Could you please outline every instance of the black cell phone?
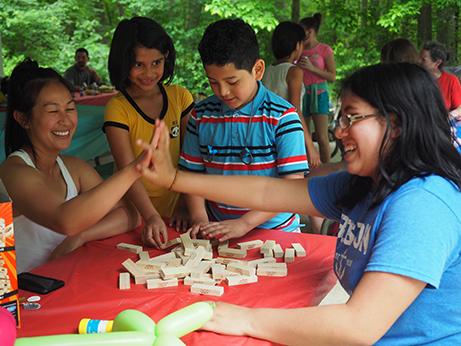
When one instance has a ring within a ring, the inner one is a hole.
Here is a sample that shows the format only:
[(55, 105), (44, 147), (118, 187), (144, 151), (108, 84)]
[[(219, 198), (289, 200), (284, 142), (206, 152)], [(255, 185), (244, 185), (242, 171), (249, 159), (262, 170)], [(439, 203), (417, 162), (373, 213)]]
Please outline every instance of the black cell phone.
[(30, 273), (28, 272), (24, 272), (19, 274), (18, 275), (18, 284), (19, 288), (29, 291), (41, 294), (47, 294), (59, 288), (64, 286), (65, 282), (61, 280)]

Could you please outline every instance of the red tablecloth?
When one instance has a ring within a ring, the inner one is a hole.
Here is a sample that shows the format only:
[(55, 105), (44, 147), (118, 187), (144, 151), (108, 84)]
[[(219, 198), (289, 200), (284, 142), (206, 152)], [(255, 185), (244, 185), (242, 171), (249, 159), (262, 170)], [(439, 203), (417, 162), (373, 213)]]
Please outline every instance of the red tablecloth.
[(118, 91), (112, 91), (114, 92), (101, 93), (97, 95), (90, 95), (84, 94), (84, 96), (80, 96), (80, 94), (76, 92), (75, 91), (74, 96), (76, 104), (92, 105), (101, 106), (105, 106), (109, 100), (111, 98), (115, 95), (116, 95)]
[[(138, 255), (116, 249), (116, 245), (121, 242), (141, 245), (140, 228), (131, 232), (109, 239), (92, 242), (56, 260), (35, 269), (33, 273), (65, 280), (65, 286), (47, 295), (43, 295), (40, 302), (41, 308), (37, 310), (20, 310), (22, 326), (18, 331), (18, 337), (76, 333), (79, 322), (82, 318), (103, 319), (113, 320), (117, 314), (126, 309), (135, 309), (147, 314), (156, 322), (165, 316), (179, 309), (198, 301), (209, 300), (223, 301), (250, 307), (294, 308), (317, 305), (332, 288), (336, 282), (332, 267), (336, 238), (327, 236), (266, 230), (254, 230), (238, 241), (256, 240), (274, 240), (285, 249), (295, 242), (301, 243), (307, 251), (307, 257), (297, 258), (294, 263), (288, 263), (288, 276), (280, 278), (260, 276), (257, 283), (229, 287), (224, 281), (220, 284), (224, 289), (224, 294), (220, 297), (199, 295), (189, 292), (190, 286), (184, 286), (181, 281), (178, 287), (152, 289), (148, 290), (145, 285), (135, 285), (131, 278), (131, 290), (118, 290), (118, 274), (126, 271), (120, 264), (128, 258), (139, 259)], [(188, 345), (233, 345), (273, 345), (269, 342), (247, 337), (235, 337), (200, 331), (191, 333), (181, 339)], [(247, 260), (260, 258), (259, 249), (248, 250)], [(152, 258), (165, 252), (145, 247)], [(35, 294), (27, 291), (19, 290), (20, 297), (28, 297)], [(178, 233), (170, 229), (169, 234), (170, 239), (178, 237)], [(233, 248), (236, 241), (231, 241), (229, 246)]]

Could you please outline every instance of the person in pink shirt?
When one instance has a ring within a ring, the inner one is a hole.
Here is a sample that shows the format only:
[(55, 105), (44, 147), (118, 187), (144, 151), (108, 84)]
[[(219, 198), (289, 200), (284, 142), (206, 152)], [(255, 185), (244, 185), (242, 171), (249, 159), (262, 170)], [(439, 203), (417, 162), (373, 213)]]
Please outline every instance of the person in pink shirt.
[(326, 163), (330, 162), (331, 154), (328, 136), (328, 112), (329, 98), (327, 82), (335, 82), (336, 74), (333, 50), (328, 45), (320, 43), (317, 38), (318, 31), (322, 21), (322, 16), (319, 12), (312, 17), (307, 17), (301, 20), (300, 24), (304, 29), (306, 33), (306, 39), (304, 43), (304, 49), (298, 64), (304, 71), (303, 81), (306, 91), (303, 104), (303, 113), (306, 119), (307, 129), (311, 130), (311, 117), (314, 122), (316, 137), (319, 146), (319, 150), (322, 163)]

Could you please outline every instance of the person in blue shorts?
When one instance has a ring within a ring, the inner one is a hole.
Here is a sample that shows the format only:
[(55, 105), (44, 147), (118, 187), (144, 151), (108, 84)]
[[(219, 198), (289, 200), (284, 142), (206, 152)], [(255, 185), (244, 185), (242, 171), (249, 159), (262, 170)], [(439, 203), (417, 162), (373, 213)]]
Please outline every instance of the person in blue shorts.
[(245, 176), (231, 177), (205, 176), (176, 170), (169, 160), (167, 131), (160, 125), (151, 143), (138, 143), (152, 155), (149, 167), (139, 167), (144, 176), (157, 184), (185, 193), (200, 195), (208, 199), (268, 212), (281, 211), (326, 217), (340, 222), (334, 262), (334, 270), (342, 286), (351, 296), (347, 303), (294, 309), (247, 308), (217, 301), (211, 320), (202, 329), (224, 334), (245, 335), (287, 345), (353, 344), (378, 345), (461, 345), (461, 156), (453, 145), (448, 114), (436, 81), (424, 67), (409, 63), (389, 63), (363, 67), (347, 79), (343, 86), (341, 109), (335, 134), (344, 144), (347, 170), (320, 177), (298, 180), (287, 180)]
[[(302, 124), (294, 107), (288, 102), (265, 88), (260, 81), (263, 77), (265, 66), (264, 61), (260, 59), (258, 41), (252, 28), (240, 19), (224, 19), (211, 24), (206, 30), (199, 45), (199, 51), (205, 71), (214, 95), (197, 104), (190, 117), (179, 165), (180, 169), (192, 172), (198, 172), (213, 175), (251, 175), (277, 177), (288, 179), (303, 178), (308, 169)], [(185, 197), (190, 216), (192, 227), (188, 230), (193, 238), (197, 236), (220, 237), (220, 241), (240, 237), (255, 228), (276, 229), (290, 232), (299, 230), (299, 216), (294, 213), (270, 213), (218, 203), (212, 200), (205, 200), (201, 197), (190, 195)]]

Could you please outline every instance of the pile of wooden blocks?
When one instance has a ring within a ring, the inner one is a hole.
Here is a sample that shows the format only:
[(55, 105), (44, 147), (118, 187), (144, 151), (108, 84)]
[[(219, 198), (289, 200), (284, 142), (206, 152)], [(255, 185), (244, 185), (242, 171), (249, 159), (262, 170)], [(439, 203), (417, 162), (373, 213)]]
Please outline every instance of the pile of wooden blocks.
[[(163, 245), (165, 249), (178, 245), (170, 253), (150, 258), (147, 251), (143, 251), (142, 246), (120, 243), (117, 248), (139, 254), (139, 260), (135, 262), (129, 258), (121, 264), (128, 272), (120, 273), (119, 280), (119, 289), (130, 289), (130, 273), (134, 278), (136, 284), (146, 284), (148, 289), (178, 286), (181, 279), (184, 285), (191, 286), (190, 291), (195, 293), (220, 296), (224, 293), (224, 286), (218, 286), (224, 279), (228, 286), (258, 282), (258, 276), (264, 276), (283, 277), (287, 275), (287, 262), (294, 262), (295, 256), (300, 257), (306, 256), (306, 252), (300, 243), (293, 243), (291, 248), (287, 248), (285, 253), (279, 244), (272, 240), (263, 241), (259, 240), (237, 243), (237, 248), (228, 248), (228, 241), (219, 243), (215, 240), (191, 239), (189, 233), (185, 233)], [(247, 257), (247, 250), (259, 248), (263, 258), (249, 261), (241, 260)], [(213, 260), (213, 245), (217, 246), (218, 257)], [(284, 258), (284, 262), (277, 263), (276, 258)]]

